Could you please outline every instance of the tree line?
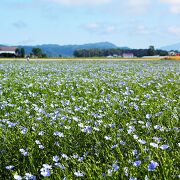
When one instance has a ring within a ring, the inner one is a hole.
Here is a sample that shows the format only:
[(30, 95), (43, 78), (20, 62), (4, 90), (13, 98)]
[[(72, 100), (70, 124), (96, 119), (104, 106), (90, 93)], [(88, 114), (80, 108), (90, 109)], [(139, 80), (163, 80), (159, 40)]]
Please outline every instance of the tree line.
[[(43, 49), (37, 48), (33, 48), (31, 52), (28, 56), (30, 57), (45, 58), (47, 57), (47, 54), (43, 53), (42, 50)], [(25, 49), (23, 48), (17, 48), (15, 52), (17, 57), (25, 58), (24, 57), (26, 56)]]
[(116, 55), (117, 56), (123, 56), (123, 53), (133, 53), (135, 57), (152, 56), (158, 55), (161, 56), (166, 56), (168, 55), (168, 51), (157, 49), (154, 48), (154, 46), (149, 46), (149, 48), (147, 49), (119, 49), (121, 48), (113, 49), (79, 49), (74, 51), (74, 56), (77, 57), (104, 57)]
[[(122, 57), (124, 53), (134, 53), (132, 54), (136, 57), (151, 56), (159, 55), (160, 56), (166, 56), (168, 55), (168, 51), (157, 49), (153, 48), (155, 47), (150, 45), (148, 49), (123, 49), (119, 48), (113, 49), (115, 48), (107, 49), (101, 49), (97, 48), (87, 49), (78, 49), (73, 52), (74, 57), (98, 57), (117, 56)], [(44, 58), (48, 57), (47, 54), (43, 53), (42, 49), (40, 48), (32, 48), (31, 52), (27, 55), (24, 48), (18, 47), (15, 52), (16, 54), (15, 56), (23, 58), (26, 57)], [(2, 56), (5, 56), (10, 57), (15, 55), (9, 54), (6, 55), (6, 54)]]

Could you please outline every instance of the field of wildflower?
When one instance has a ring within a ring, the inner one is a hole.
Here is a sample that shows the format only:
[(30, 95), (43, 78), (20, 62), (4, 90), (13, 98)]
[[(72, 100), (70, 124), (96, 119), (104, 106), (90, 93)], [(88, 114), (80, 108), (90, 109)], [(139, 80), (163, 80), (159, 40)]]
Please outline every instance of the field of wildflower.
[(39, 179), (66, 180), (84, 179), (91, 180), (111, 179), (116, 180), (171, 180), (180, 178), (180, 136), (179, 131), (180, 99), (180, 63), (176, 61), (110, 61), (106, 62), (100, 61), (56, 61), (48, 62), (36, 61), (32, 62), (14, 61), (0, 61), (0, 171), (0, 180), (22, 179), (31, 180)]

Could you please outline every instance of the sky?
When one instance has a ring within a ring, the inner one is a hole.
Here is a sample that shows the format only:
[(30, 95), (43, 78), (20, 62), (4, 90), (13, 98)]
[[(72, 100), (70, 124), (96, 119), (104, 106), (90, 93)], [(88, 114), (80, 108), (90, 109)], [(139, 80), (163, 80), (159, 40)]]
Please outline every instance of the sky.
[(55, 44), (63, 45), (74, 44), (82, 44), (108, 41), (122, 47), (126, 46), (132, 48), (146, 48), (153, 44), (157, 48), (159, 48), (166, 45), (178, 43), (180, 42), (180, 0), (0, 0), (0, 44), (11, 45), (20, 45)]

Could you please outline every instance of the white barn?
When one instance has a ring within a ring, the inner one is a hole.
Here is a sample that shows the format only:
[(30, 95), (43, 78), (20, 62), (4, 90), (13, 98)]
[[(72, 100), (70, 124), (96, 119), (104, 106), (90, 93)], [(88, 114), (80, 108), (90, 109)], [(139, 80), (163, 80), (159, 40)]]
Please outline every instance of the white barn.
[(1, 46), (0, 49), (0, 54), (11, 54), (16, 55), (16, 51), (17, 47), (3, 46)]

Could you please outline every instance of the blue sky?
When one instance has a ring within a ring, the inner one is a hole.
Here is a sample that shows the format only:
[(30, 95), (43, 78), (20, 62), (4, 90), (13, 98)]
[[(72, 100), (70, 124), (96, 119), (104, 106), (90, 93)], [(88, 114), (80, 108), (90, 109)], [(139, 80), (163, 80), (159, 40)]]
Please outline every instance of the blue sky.
[(107, 41), (114, 43), (119, 46), (127, 46), (133, 48), (146, 48), (150, 45), (153, 45), (157, 48), (162, 46), (180, 42), (180, 0), (0, 0), (0, 20), (1, 24), (0, 29), (0, 44), (15, 45), (56, 44), (64, 45), (65, 44), (80, 44)]

